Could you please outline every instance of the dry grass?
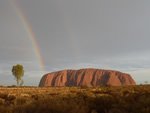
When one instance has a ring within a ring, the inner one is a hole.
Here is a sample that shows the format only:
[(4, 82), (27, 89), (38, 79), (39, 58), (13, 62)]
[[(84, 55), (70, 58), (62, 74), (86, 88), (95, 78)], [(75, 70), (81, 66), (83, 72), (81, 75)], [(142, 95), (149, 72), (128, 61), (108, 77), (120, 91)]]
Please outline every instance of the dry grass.
[(117, 87), (98, 87), (94, 88), (82, 87), (81, 88), (77, 87), (49, 87), (45, 88), (31, 87), (1, 87), (0, 90), (0, 113), (150, 113), (150, 86), (146, 85), (148, 86), (139, 86)]

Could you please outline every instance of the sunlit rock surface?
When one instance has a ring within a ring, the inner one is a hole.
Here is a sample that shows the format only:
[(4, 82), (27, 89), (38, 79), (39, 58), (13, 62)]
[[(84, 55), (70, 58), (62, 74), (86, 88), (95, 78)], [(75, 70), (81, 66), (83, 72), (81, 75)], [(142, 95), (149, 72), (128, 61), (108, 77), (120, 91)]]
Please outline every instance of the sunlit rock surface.
[(43, 76), (39, 84), (40, 87), (49, 86), (86, 86), (90, 87), (95, 86), (120, 86), (129, 85), (133, 85), (137, 84), (135, 82), (129, 74), (123, 73), (118, 71), (108, 70), (99, 69), (95, 69), (87, 68), (89, 69), (72, 70), (65, 70), (49, 73)]

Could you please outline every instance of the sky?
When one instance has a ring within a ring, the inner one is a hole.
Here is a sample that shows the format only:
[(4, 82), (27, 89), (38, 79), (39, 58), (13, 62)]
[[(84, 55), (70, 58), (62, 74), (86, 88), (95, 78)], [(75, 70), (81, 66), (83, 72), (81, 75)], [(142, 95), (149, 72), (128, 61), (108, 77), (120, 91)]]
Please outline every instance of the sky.
[(150, 13), (149, 15), (150, 7), (150, 0), (0, 0), (0, 85), (10, 85), (17, 84), (11, 72), (12, 66), (16, 64), (23, 64), (25, 72), (23, 79), (24, 79), (24, 85), (37, 86), (41, 78), (44, 74), (54, 71), (66, 69), (95, 68), (116, 70), (131, 74), (131, 75), (135, 80), (138, 85), (147, 81), (150, 83)]

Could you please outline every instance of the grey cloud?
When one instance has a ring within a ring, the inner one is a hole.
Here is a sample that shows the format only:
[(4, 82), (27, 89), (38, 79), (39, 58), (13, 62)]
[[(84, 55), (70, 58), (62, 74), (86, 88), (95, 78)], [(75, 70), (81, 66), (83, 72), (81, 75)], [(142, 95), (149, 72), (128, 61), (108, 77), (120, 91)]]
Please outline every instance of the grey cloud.
[[(150, 53), (150, 43), (150, 31), (149, 33), (150, 25), (150, 17), (149, 13), (150, 7), (150, 1), (146, 0), (99, 0), (54, 0), (15, 0), (19, 6), (20, 10), (28, 20), (28, 24), (32, 26), (35, 37), (39, 45), (41, 52), (42, 57), (45, 61), (45, 66), (46, 70), (45, 73), (61, 69), (72, 68), (81, 68), (90, 67), (103, 68), (114, 69), (132, 73), (139, 76), (135, 77), (137, 81), (141, 79), (138, 73), (142, 74), (142, 70), (148, 70), (150, 66), (150, 59), (149, 61)], [(41, 76), (44, 74), (40, 68), (39, 62), (34, 52), (34, 49), (22, 22), (16, 12), (12, 4), (13, 0), (7, 0), (3, 1), (0, 1), (0, 60), (0, 73), (6, 75), (12, 74), (5, 72), (10, 70), (13, 64), (20, 63), (24, 65), (27, 72), (25, 79), (27, 85), (33, 84), (37, 85)], [(143, 75), (149, 79), (148, 74), (143, 71)], [(32, 82), (32, 79), (36, 79), (37, 77), (37, 82)], [(8, 81), (11, 85), (12, 82), (9, 78)], [(31, 78), (29, 82), (27, 78)], [(1, 75), (1, 80), (4, 77)], [(9, 76), (5, 76), (5, 79)]]

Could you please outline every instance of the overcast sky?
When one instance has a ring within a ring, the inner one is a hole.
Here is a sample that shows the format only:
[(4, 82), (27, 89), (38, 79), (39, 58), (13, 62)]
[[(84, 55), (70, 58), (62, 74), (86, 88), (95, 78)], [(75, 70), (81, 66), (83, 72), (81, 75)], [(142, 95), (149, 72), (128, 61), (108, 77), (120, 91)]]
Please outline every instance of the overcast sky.
[[(38, 85), (40, 79), (45, 73), (64, 69), (75, 69), (91, 67), (96, 68), (110, 69), (117, 70), (131, 74), (137, 83), (143, 83), (146, 81), (150, 81), (150, 12), (150, 0), (0, 0), (0, 85), (8, 85), (17, 84), (11, 73), (12, 64), (23, 64), (25, 71), (24, 80), (26, 85)], [(35, 54), (32, 43), (20, 17), (17, 12), (21, 12), (27, 18), (28, 22), (32, 28), (41, 51), (41, 55), (45, 63), (45, 71), (41, 70), (39, 65), (40, 65)]]

